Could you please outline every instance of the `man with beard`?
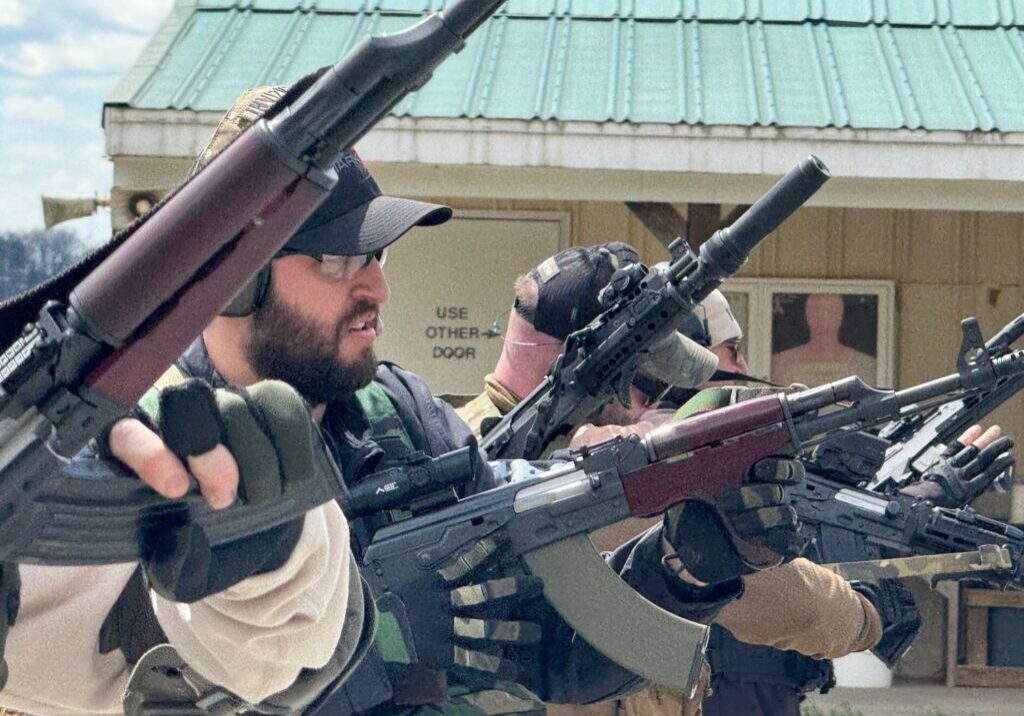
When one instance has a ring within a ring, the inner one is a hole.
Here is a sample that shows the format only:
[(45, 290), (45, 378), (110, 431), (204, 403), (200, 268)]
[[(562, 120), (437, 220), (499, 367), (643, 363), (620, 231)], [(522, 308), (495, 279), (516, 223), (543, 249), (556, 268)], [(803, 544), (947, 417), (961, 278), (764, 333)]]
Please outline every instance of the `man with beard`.
[[(350, 151), (337, 163), (338, 185), (274, 258), (161, 379), (161, 385), (181, 384), (198, 394), (197, 383), (231, 391), (272, 377), (294, 386), (308, 402), (346, 483), (351, 487), (371, 473), (425, 456), (437, 456), (474, 443), (470, 430), (447, 405), (434, 399), (422, 379), (392, 364), (378, 361), (372, 347), (382, 328), (379, 308), (391, 295), (382, 271), (386, 248), (413, 227), (443, 223), (452, 213), (447, 207), (384, 196), (358, 156)], [(444, 587), (489, 594), (480, 607), (461, 607), (444, 592), (441, 619), (450, 624), (453, 665), (445, 675), (410, 662), (399, 627), (383, 619), (374, 644), (341, 689), (318, 705), (327, 714), (439, 712), (461, 716), (534, 712), (544, 707), (521, 683), (552, 701), (586, 703), (637, 689), (643, 681), (595, 652), (539, 596), (542, 585), (534, 576), (497, 574), (488, 559)], [(625, 581), (659, 606), (689, 619), (707, 621), (741, 589), (736, 560), (723, 560), (715, 583), (701, 585), (675, 556), (681, 531), (667, 531), (659, 526), (623, 545), (608, 561)], [(280, 106), (284, 88), (263, 88), (246, 93), (230, 110), (196, 164), (196, 170), (263, 114)], [(400, 509), (352, 520), (352, 550), (359, 556), (378, 528), (409, 516)], [(463, 493), (485, 491), (500, 484), (480, 453), (473, 450), (473, 476)], [(789, 541), (796, 523), (783, 509), (776, 522), (755, 534)], [(122, 609), (134, 620), (149, 608), (134, 595)], [(190, 584), (188, 554), (168, 571)], [(244, 464), (257, 459), (239, 444), (234, 456)], [(526, 619), (508, 616), (510, 603), (523, 608)], [(781, 484), (792, 476), (771, 474), (765, 480)], [(691, 551), (717, 563), (716, 554), (702, 554), (698, 543)]]
[(225, 508), (239, 498), (255, 505), (276, 498), (294, 481), (337, 479), (337, 471), (299, 394), (281, 381), (260, 381), (245, 391), (212, 390), (198, 381), (188, 381), (163, 391), (147, 393), (139, 419), (118, 420), (95, 445), (103, 460), (90, 449), (77, 456), (66, 468), (69, 478), (138, 479), (169, 500), (165, 510), (153, 510), (138, 527), (142, 556), (137, 563), (79, 566), (1, 565), (5, 600), (0, 601), (0, 654), (7, 661), (0, 669), (0, 713), (16, 709), (35, 714), (159, 714), (244, 713), (255, 703), (265, 703), (274, 714), (300, 712), (351, 669), (372, 640), (374, 608), (354, 562), (347, 521), (336, 504), (322, 505), (294, 521), (212, 548), (177, 500), (195, 483), (212, 509)]

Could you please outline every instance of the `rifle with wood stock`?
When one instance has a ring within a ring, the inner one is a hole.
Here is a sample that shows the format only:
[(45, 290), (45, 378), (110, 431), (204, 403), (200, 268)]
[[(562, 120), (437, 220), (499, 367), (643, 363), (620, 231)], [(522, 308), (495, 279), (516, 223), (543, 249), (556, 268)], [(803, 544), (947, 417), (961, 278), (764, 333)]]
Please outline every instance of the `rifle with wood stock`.
[[(78, 266), (0, 307), (0, 431), (0, 561), (58, 564), (110, 563), (135, 559), (139, 548), (136, 532), (143, 520), (167, 508), (169, 502), (135, 479), (73, 479), (61, 473), (68, 461), (107, 425), (132, 409), (141, 396), (317, 207), (337, 181), (332, 164), (409, 92), (421, 87), (447, 55), (460, 49), (469, 34), (500, 7), (504, 0), (456, 0), (402, 32), (367, 38), (274, 116), (253, 125), (160, 205)], [(295, 518), (334, 497), (335, 490), (316, 485), (260, 507), (240, 505), (214, 515), (195, 492), (181, 502), (207, 529), (212, 545), (234, 540)]]
[[(617, 663), (649, 679), (688, 693), (707, 628), (671, 615), (639, 597), (606, 566), (586, 535), (625, 518), (656, 516), (684, 500), (703, 500), (713, 506), (719, 496), (740, 488), (752, 464), (768, 456), (797, 453), (814, 446), (953, 399), (970, 398), (1008, 378), (1024, 374), (1024, 350), (994, 358), (984, 354), (959, 366), (957, 373), (900, 391), (874, 389), (855, 377), (788, 394), (776, 393), (696, 415), (639, 436), (622, 437), (575, 452), (568, 463), (540, 472), (521, 459), (511, 462), (520, 479), (378, 530), (364, 553), (363, 567), (381, 611), (390, 615), (413, 645), (417, 662), (441, 669), (447, 665), (452, 647), (441, 636), (435, 607), (422, 596), (440, 591), (443, 567), (485, 543), (500, 545), (509, 568), (521, 564), (544, 581), (544, 596), (588, 643)], [(782, 558), (764, 544), (732, 533), (733, 543), (744, 562), (754, 570), (778, 564)], [(933, 549), (946, 547), (936, 538)], [(818, 482), (806, 484), (812, 493)], [(975, 543), (986, 541), (978, 532)]]

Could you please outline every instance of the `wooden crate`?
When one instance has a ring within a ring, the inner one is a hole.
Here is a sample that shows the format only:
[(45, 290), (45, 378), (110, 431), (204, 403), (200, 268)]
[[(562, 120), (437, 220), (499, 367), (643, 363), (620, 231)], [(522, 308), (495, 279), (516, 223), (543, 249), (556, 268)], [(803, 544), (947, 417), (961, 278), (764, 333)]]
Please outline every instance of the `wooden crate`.
[(1024, 666), (994, 666), (988, 664), (989, 630), (989, 610), (993, 608), (1024, 608), (1024, 592), (1007, 592), (983, 589), (963, 589), (961, 599), (963, 643), (962, 660), (953, 668), (953, 683), (957, 686), (1024, 688)]

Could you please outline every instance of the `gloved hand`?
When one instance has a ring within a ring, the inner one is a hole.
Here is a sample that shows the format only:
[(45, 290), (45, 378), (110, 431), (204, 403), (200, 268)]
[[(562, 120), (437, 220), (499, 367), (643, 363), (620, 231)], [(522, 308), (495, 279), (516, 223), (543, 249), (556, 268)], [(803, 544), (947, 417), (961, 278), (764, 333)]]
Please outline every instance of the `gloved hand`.
[[(303, 400), (293, 388), (279, 381), (263, 381), (246, 390), (212, 390), (205, 382), (193, 379), (161, 391), (158, 409), (151, 422), (164, 441), (186, 465), (196, 465), (196, 457), (208, 455), (221, 444), (229, 450), (238, 466), (238, 499), (258, 505), (284, 493), (292, 482), (309, 478), (328, 460)], [(192, 602), (225, 589), (250, 576), (279, 568), (288, 560), (302, 532), (302, 518), (230, 543), (211, 548), (202, 529), (191, 520), (183, 503), (170, 503), (168, 508), (139, 527), (144, 552), (141, 561), (151, 586), (162, 596), (182, 602)]]
[(1006, 436), (986, 440), (995, 427), (973, 442), (967, 437), (971, 431), (949, 445), (938, 461), (923, 473), (920, 481), (902, 489), (904, 493), (924, 498), (941, 507), (965, 507), (1000, 480), (996, 487), (1005, 490), (1012, 484), (1012, 470), (1016, 461), (1009, 452), (1014, 442)]
[(515, 619), (516, 612), (541, 597), (544, 584), (540, 578), (525, 573), (505, 574), (500, 568), (502, 545), (500, 536), (481, 539), (436, 570), (443, 582), (450, 590), (448, 596), (448, 610), (451, 620), (452, 659), (454, 666), (488, 674), (496, 678), (521, 683), (530, 683), (530, 673), (536, 665), (531, 648), (541, 639), (541, 627), (537, 622)]
[(797, 460), (785, 457), (770, 457), (757, 461), (748, 471), (745, 484), (738, 489), (722, 495), (713, 505), (700, 500), (687, 500), (669, 509), (664, 516), (664, 533), (688, 572), (700, 581), (712, 584), (756, 571), (740, 558), (727, 524), (741, 538), (761, 543), (779, 555), (779, 563), (802, 552), (806, 541), (799, 535), (797, 515), (790, 505), (785, 487), (798, 482), (804, 478), (804, 465)]
[(9, 629), (15, 624), (20, 602), (20, 590), (21, 584), (18, 563), (0, 563), (0, 606), (4, 607), (0, 615), (0, 691), (5, 686), (8, 675), (8, 666), (4, 658), (6, 640)]
[(910, 647), (921, 626), (921, 616), (911, 592), (897, 579), (882, 579), (877, 582), (854, 581), (849, 583), (852, 588), (871, 602), (878, 612), (882, 623), (882, 636), (879, 641), (871, 650), (891, 668)]

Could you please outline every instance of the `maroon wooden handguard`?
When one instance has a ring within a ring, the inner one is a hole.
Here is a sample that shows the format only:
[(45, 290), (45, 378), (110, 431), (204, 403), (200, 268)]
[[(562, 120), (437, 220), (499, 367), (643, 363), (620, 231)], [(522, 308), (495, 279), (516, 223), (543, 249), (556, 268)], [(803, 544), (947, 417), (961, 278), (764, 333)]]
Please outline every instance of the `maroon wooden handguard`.
[(85, 383), (122, 407), (133, 406), (149, 387), (317, 207), (327, 190), (293, 172), (251, 131), (244, 134), (145, 223), (101, 267), (75, 288), (73, 303), (89, 326), (124, 343), (91, 372)]
[[(681, 422), (664, 426), (648, 434), (646, 440), (658, 459), (649, 465), (621, 476), (624, 492), (633, 516), (644, 517), (656, 515), (685, 499), (699, 499), (713, 503), (718, 496), (741, 487), (748, 469), (757, 461), (768, 456), (788, 453), (792, 448), (792, 439), (779, 396), (767, 396), (714, 411), (696, 415)], [(734, 543), (744, 560), (756, 567), (778, 563), (780, 556), (760, 544), (744, 540), (733, 534)]]

